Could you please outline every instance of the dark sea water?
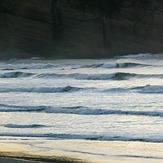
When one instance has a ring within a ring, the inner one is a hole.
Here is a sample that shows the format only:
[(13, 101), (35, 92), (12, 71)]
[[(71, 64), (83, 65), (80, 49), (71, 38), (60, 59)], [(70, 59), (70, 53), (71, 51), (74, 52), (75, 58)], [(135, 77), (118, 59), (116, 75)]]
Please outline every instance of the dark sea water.
[(136, 55), (129, 55), (121, 57), (116, 57), (111, 59), (85, 60), (44, 60), (33, 58), (26, 60), (13, 60), (0, 62), (0, 140), (17, 139), (21, 140), (26, 139), (44, 139), (48, 140), (55, 139), (72, 139), (106, 141), (134, 141), (163, 143), (163, 55), (159, 54), (154, 55), (150, 54), (140, 54)]

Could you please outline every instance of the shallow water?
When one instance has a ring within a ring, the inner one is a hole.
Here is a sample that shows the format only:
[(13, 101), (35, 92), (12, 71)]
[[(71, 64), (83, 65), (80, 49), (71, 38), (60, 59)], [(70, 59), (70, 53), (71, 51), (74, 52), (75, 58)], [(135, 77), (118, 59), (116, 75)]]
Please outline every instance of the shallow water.
[(140, 54), (138, 55), (131, 55), (109, 59), (91, 60), (11, 60), (0, 63), (0, 139), (16, 139), (20, 140), (35, 139), (40, 140), (44, 139), (49, 140), (55, 139), (59, 140), (66, 139), (72, 139), (106, 141), (136, 141), (162, 143), (163, 141), (163, 55)]

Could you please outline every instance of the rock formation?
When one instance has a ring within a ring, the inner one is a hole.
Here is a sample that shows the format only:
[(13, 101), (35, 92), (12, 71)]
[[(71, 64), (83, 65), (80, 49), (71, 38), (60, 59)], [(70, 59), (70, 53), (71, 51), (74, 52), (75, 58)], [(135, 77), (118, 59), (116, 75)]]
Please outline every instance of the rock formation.
[(28, 58), (32, 56), (39, 56), (57, 58), (102, 58), (111, 57), (117, 55), (144, 53), (163, 53), (163, 4), (162, 0), (149, 0), (150, 4), (146, 6), (140, 4), (135, 1), (125, 0), (124, 1), (120, 9), (113, 15), (106, 16), (101, 19), (98, 11), (95, 10), (91, 11), (86, 8), (81, 10), (75, 6), (75, 0), (0, 0), (0, 59), (19, 58)]

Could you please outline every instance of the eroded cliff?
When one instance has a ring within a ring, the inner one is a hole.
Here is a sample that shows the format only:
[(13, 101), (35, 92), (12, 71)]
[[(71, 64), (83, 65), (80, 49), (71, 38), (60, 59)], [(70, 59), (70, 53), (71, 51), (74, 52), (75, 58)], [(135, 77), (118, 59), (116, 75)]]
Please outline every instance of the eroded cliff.
[(49, 0), (0, 0), (0, 55), (1, 59), (15, 58), (28, 58), (32, 56), (39, 56), (59, 58), (92, 58), (111, 57), (116, 55), (120, 55), (132, 53), (163, 53), (163, 2), (160, 0), (150, 0), (150, 5), (144, 7), (144, 6), (138, 3), (133, 3), (134, 1), (125, 0), (118, 12), (111, 16), (106, 16), (101, 19), (97, 11), (80, 10), (73, 5), (64, 0), (57, 1)]

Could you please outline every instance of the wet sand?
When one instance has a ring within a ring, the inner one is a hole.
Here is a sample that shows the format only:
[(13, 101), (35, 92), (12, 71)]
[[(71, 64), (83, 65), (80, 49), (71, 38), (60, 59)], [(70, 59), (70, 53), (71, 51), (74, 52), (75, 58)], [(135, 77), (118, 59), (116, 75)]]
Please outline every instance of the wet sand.
[(44, 161), (46, 160), (42, 159), (35, 161), (29, 160), (26, 158), (27, 159), (23, 158), (25, 159), (21, 158), (17, 159), (19, 158), (0, 158), (0, 163), (44, 163), (48, 162), (63, 163), (71, 163), (69, 162), (75, 163), (79, 163), (81, 162), (67, 160), (63, 161), (65, 160), (60, 160), (56, 159), (50, 160), (51, 159)]
[(37, 162), (25, 160), (21, 160), (9, 158), (0, 158), (0, 163), (37, 163)]
[[(64, 163), (69, 162), (79, 163), (83, 162), (92, 163), (131, 163), (129, 162), (135, 163), (139, 162), (140, 163), (163, 163), (163, 143), (158, 143), (136, 142), (109, 142), (97, 141), (75, 140), (20, 140), (22, 141), (14, 140), (0, 140), (0, 163), (26, 163), (31, 162), (29, 163), (40, 162), (56, 162), (60, 163), (60, 162)], [(13, 158), (17, 158), (16, 160)]]

